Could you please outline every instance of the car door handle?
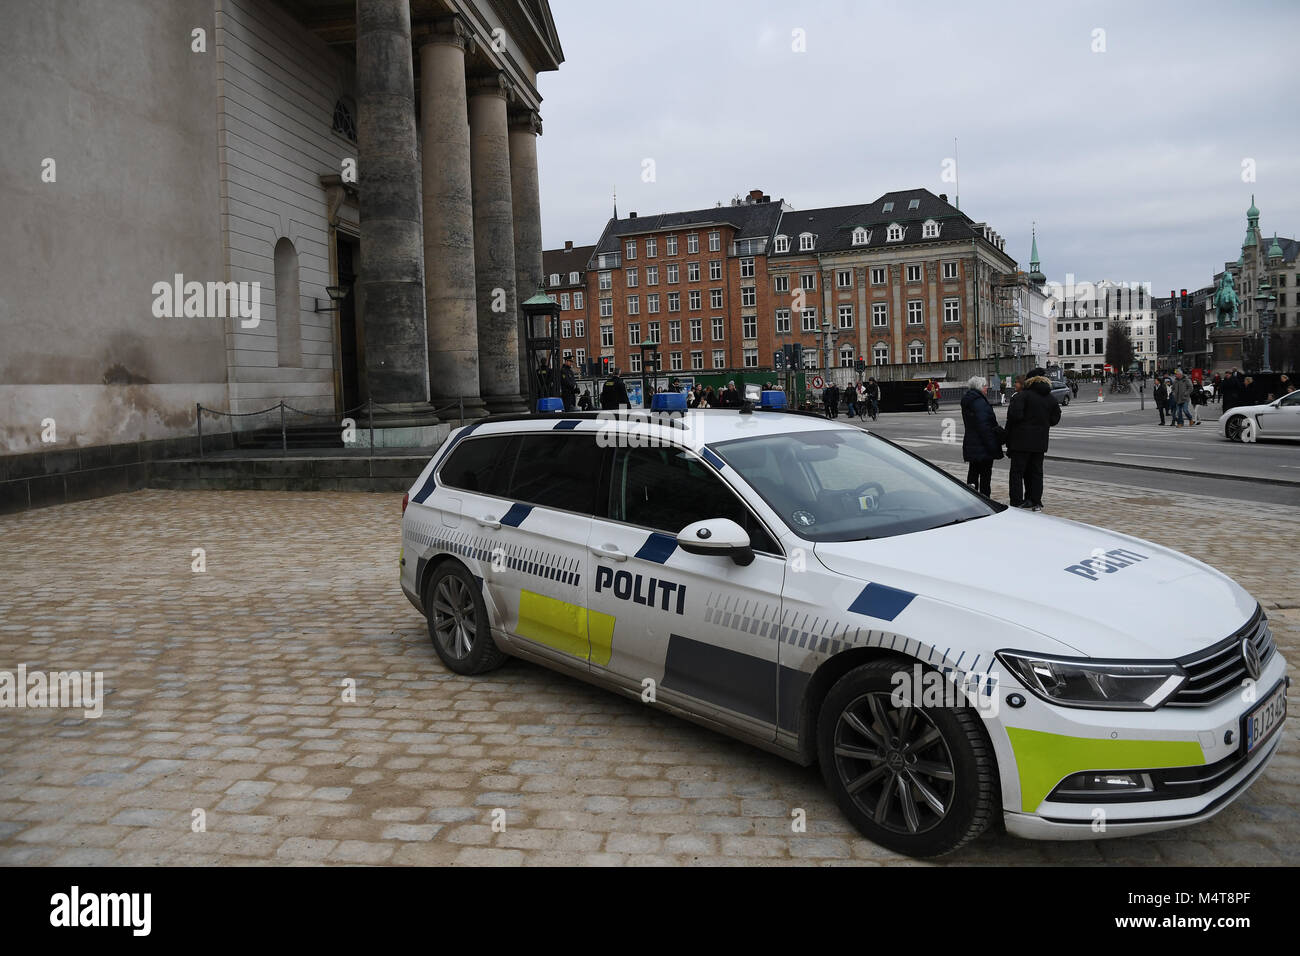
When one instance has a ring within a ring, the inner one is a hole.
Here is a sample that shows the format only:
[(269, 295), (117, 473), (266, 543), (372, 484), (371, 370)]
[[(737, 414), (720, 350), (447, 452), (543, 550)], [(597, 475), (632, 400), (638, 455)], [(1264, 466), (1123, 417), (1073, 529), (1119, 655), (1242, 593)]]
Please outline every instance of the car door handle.
[(613, 545), (605, 545), (601, 546), (590, 546), (591, 553), (599, 557), (604, 557), (621, 562), (627, 560), (628, 555), (617, 547)]
[(502, 526), (500, 520), (487, 516), (480, 516), (473, 519), (481, 526), (493, 529), (498, 529)]

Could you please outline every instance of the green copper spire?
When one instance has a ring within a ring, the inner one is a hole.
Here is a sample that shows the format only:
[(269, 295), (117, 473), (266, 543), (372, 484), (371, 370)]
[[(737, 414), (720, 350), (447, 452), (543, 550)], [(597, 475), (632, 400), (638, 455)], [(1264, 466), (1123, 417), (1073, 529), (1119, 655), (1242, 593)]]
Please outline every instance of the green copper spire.
[(1243, 242), (1243, 248), (1257, 245), (1259, 241), (1258, 220), (1260, 213), (1259, 209), (1255, 205), (1253, 193), (1251, 205), (1247, 211), (1248, 221), (1247, 233)]
[(1255, 205), (1253, 193), (1252, 195), (1252, 202), (1247, 212), (1248, 218), (1251, 219), (1257, 220), (1260, 214), (1259, 210)]
[(1270, 259), (1275, 257), (1281, 259), (1284, 254), (1282, 249), (1278, 241), (1276, 231), (1273, 240), (1266, 254)]

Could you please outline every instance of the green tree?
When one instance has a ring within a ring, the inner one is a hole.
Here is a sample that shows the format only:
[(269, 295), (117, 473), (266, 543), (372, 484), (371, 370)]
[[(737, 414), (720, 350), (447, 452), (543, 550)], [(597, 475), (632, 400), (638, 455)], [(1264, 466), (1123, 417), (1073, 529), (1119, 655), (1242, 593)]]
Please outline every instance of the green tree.
[(1117, 374), (1126, 373), (1134, 362), (1134, 349), (1132, 341), (1125, 329), (1116, 323), (1110, 323), (1105, 346), (1105, 360)]

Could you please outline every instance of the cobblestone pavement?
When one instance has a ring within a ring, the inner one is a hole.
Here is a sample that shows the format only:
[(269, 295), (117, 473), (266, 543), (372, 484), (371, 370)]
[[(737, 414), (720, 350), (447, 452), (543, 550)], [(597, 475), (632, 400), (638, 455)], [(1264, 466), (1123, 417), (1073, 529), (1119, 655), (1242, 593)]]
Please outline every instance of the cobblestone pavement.
[[(483, 679), (455, 676), (444, 669), (396, 582), (400, 497), (370, 494), (148, 491), (0, 517), (0, 669), (103, 671), (107, 700), (99, 720), (68, 710), (0, 710), (0, 864), (617, 864), (764, 863), (911, 864), (859, 837), (833, 805), (816, 773), (586, 684), (516, 660)], [(1083, 482), (1056, 482), (1048, 503), (1056, 512), (1193, 551), (1236, 577), (1269, 607), (1278, 642), (1293, 666), (1300, 661), (1300, 587), (1289, 547), (1300, 531), (1297, 511)], [(1291, 716), (1281, 752), (1263, 779), (1211, 823), (1143, 838), (1056, 844), (1021, 841), (993, 831), (939, 865), (1001, 863), (1300, 864), (1300, 721)], [(791, 809), (807, 811), (807, 833), (791, 833)], [(191, 572), (194, 548), (205, 548), (206, 572)], [(346, 678), (355, 680), (355, 702), (343, 701)], [(195, 810), (204, 812), (206, 831), (195, 833)]]

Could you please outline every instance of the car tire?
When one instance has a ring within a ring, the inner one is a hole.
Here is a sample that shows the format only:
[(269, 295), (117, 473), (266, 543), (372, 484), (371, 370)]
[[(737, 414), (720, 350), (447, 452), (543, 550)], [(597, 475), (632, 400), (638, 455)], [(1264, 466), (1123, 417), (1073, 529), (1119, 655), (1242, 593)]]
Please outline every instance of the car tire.
[(1243, 442), (1243, 436), (1246, 419), (1245, 416), (1237, 415), (1229, 418), (1225, 425), (1225, 436), (1231, 441), (1239, 443)]
[(436, 652), (445, 665), (456, 674), (470, 675), (487, 672), (500, 666), (507, 656), (496, 644), (492, 636), (486, 609), (479, 584), (464, 566), (452, 559), (442, 563), (430, 577), (425, 589), (424, 600), (429, 636)]
[[(895, 706), (891, 699), (895, 686), (894, 675), (901, 671), (911, 677), (916, 661), (895, 657), (874, 661), (849, 671), (831, 688), (821, 707), (817, 728), (818, 754), (823, 776), (841, 810), (868, 840), (911, 857), (931, 857), (951, 853), (987, 830), (1001, 802), (992, 747), (974, 710), (968, 706)], [(888, 724), (888, 739), (881, 724)], [(943, 686), (954, 688), (946, 679)]]
[(1068, 395), (1063, 398), (1062, 405), (1067, 406), (1071, 403), (1071, 396)]

